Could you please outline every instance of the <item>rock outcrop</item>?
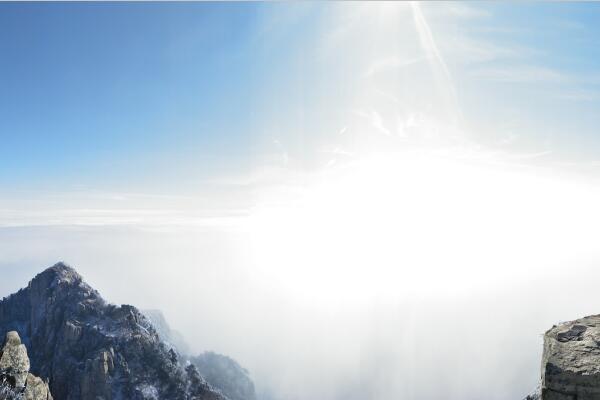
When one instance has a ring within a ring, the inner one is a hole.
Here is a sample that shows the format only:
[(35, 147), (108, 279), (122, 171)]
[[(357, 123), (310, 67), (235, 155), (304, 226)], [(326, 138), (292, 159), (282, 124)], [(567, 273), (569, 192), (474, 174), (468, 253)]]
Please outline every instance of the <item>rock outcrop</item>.
[(30, 362), (25, 345), (21, 343), (20, 335), (15, 331), (9, 331), (6, 335), (6, 340), (0, 356), (0, 379), (2, 388), (0, 391), (0, 400), (9, 399), (38, 400), (52, 400), (48, 384), (41, 379), (29, 373), (30, 366)]
[(15, 384), (36, 387), (44, 381), (29, 377), (28, 370), (44, 379), (49, 379), (51, 392), (57, 400), (225, 400), (225, 396), (210, 386), (194, 366), (186, 367), (174, 350), (165, 345), (148, 319), (134, 307), (129, 305), (116, 306), (105, 302), (97, 291), (90, 287), (74, 269), (59, 263), (36, 276), (27, 287), (0, 301), (0, 335), (17, 330), (30, 353), (31, 367), (22, 357), (27, 354), (25, 349), (13, 334), (9, 334), (8, 348), (3, 354), (0, 365), (19, 360), (13, 367)]
[(542, 400), (600, 400), (600, 315), (595, 315), (555, 326), (545, 333), (542, 366), (542, 387), (541, 396)]

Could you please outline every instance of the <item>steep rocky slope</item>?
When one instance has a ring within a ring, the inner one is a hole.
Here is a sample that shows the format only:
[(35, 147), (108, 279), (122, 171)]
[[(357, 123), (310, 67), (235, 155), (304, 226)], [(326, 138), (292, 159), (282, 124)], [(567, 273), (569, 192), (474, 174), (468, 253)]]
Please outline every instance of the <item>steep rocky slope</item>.
[(126, 305), (118, 306), (106, 303), (95, 289), (90, 287), (74, 269), (59, 263), (36, 276), (27, 287), (0, 301), (0, 336), (10, 331), (17, 331), (30, 352), (32, 373), (50, 381), (50, 388), (55, 400), (143, 400), (158, 399), (181, 400), (222, 400), (227, 398), (210, 386), (193, 365), (183, 366), (176, 352), (163, 343), (149, 320), (133, 306)]
[(151, 323), (157, 332), (160, 338), (167, 346), (172, 348), (182, 355), (189, 355), (191, 352), (188, 344), (185, 340), (182, 334), (175, 330), (171, 329), (161, 310), (142, 310), (141, 311)]
[(186, 363), (194, 365), (209, 384), (216, 388), (231, 400), (255, 400), (256, 396), (254, 384), (250, 378), (247, 370), (241, 366), (233, 359), (224, 355), (209, 351), (195, 356), (191, 354), (190, 347), (180, 333), (171, 329), (166, 319), (160, 310), (143, 310), (144, 315), (149, 319), (156, 330), (159, 336), (164, 342), (177, 351), (180, 359)]
[(556, 325), (544, 334), (544, 345), (542, 363), (542, 389), (541, 396), (542, 400), (600, 400), (600, 314)]

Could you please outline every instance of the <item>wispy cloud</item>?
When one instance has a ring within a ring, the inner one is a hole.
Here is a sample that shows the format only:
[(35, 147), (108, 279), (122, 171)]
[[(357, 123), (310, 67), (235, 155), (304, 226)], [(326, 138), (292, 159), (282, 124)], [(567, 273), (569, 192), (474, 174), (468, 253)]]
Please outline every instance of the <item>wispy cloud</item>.
[(346, 156), (352, 156), (356, 154), (352, 152), (344, 149), (340, 147), (335, 147), (333, 148), (327, 148), (320, 151), (323, 153)]
[(458, 100), (454, 83), (452, 76), (446, 62), (439, 49), (429, 25), (418, 3), (413, 2), (411, 5), (413, 13), (413, 19), (421, 45), (425, 53), (431, 61), (431, 66), (433, 71), (441, 70), (441, 75), (434, 72), (441, 85), (450, 97), (451, 106), (460, 120), (462, 118), (462, 114)]
[(448, 14), (452, 16), (461, 18), (472, 19), (487, 18), (491, 16), (491, 13), (488, 11), (480, 8), (476, 8), (464, 3), (447, 3), (445, 9)]
[(580, 31), (586, 29), (586, 25), (583, 22), (571, 19), (563, 18), (557, 18), (553, 20), (553, 24), (555, 27), (570, 30)]
[(596, 90), (586, 89), (574, 89), (572, 90), (563, 90), (556, 94), (556, 97), (560, 99), (575, 101), (584, 101), (582, 102), (595, 101), (600, 100), (600, 91)]
[(126, 226), (139, 228), (178, 227), (199, 228), (213, 226), (223, 226), (232, 224), (237, 217), (244, 216), (248, 212), (236, 211), (229, 209), (209, 210), (144, 209), (146, 210), (130, 209), (41, 209), (33, 211), (14, 209), (0, 209), (0, 228), (17, 227), (52, 226)]
[(478, 35), (473, 34), (461, 33), (458, 38), (440, 40), (444, 52), (450, 56), (457, 63), (464, 65), (469, 65), (481, 63), (486, 63), (494, 61), (517, 61), (531, 58), (544, 54), (541, 50), (521, 45), (513, 44), (502, 44), (496, 43), (483, 39)]
[(358, 116), (365, 118), (369, 122), (370, 126), (378, 132), (383, 134), (387, 136), (391, 136), (391, 131), (385, 126), (383, 118), (376, 110), (359, 110), (355, 112)]
[(471, 75), (477, 78), (482, 79), (499, 82), (512, 83), (563, 83), (569, 80), (568, 76), (561, 72), (551, 68), (532, 65), (521, 65), (519, 66), (491, 67), (477, 69), (471, 72)]
[(166, 226), (200, 227), (230, 224), (236, 218), (247, 215), (250, 203), (241, 201), (233, 202), (227, 198), (242, 191), (247, 195), (239, 198), (247, 198), (252, 188), (228, 188), (221, 184), (219, 189), (212, 183), (209, 192), (186, 195), (152, 194), (121, 192), (84, 191), (57, 193), (33, 193), (25, 199), (14, 197), (4, 197), (0, 202), (0, 228), (36, 226), (126, 226), (142, 228)]

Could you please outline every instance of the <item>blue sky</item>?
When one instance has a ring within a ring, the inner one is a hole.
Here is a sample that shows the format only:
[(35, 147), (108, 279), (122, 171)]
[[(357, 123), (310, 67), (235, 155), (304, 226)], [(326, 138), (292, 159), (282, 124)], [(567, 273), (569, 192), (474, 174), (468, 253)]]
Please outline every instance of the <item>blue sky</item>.
[[(435, 49), (424, 49), (409, 4), (388, 10), (384, 4), (163, 3), (31, 4), (0, 4), (0, 133), (0, 180), (5, 190), (61, 191), (86, 190), (173, 193), (203, 190), (206, 181), (243, 176), (261, 168), (274, 166), (294, 171), (311, 171), (367, 152), (380, 152), (408, 145), (397, 137), (398, 119), (435, 121), (436, 141), (457, 135), (487, 149), (523, 155), (544, 154), (538, 161), (562, 168), (569, 164), (592, 174), (600, 146), (596, 131), (600, 121), (600, 59), (595, 41), (599, 34), (600, 7), (593, 3), (536, 3), (519, 5), (495, 3), (459, 3), (421, 4), (419, 8)], [(371, 75), (367, 73), (380, 60), (384, 66)], [(416, 60), (414, 69), (400, 64)], [(352, 139), (340, 137), (340, 131), (351, 133)], [(380, 93), (394, 100), (385, 102)]]
[(252, 5), (156, 4), (143, 5), (119, 4), (3, 4), (0, 9), (3, 60), (1, 64), (3, 94), (2, 101), (3, 181), (37, 184), (50, 181), (67, 187), (74, 184), (106, 184), (118, 176), (137, 175), (135, 169), (173, 162), (173, 157), (188, 158), (192, 148), (198, 160), (234, 153), (245, 157), (255, 138), (242, 128), (252, 124), (252, 102), (261, 81), (260, 60), (253, 60), (249, 43), (254, 27), (257, 7)]

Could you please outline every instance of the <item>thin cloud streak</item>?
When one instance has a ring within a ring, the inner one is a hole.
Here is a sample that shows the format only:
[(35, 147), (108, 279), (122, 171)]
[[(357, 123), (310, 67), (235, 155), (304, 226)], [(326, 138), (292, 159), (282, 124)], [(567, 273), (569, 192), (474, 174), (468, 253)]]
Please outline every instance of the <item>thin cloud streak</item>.
[(419, 2), (410, 2), (413, 13), (413, 17), (420, 41), (426, 53), (432, 61), (432, 68), (436, 77), (438, 68), (442, 68), (443, 76), (439, 78), (443, 90), (447, 91), (450, 96), (451, 105), (458, 118), (459, 123), (462, 119), (462, 115), (453, 79), (446, 63), (442, 55), (439, 50), (430, 28), (420, 8)]

